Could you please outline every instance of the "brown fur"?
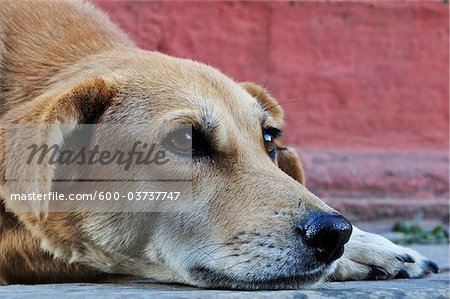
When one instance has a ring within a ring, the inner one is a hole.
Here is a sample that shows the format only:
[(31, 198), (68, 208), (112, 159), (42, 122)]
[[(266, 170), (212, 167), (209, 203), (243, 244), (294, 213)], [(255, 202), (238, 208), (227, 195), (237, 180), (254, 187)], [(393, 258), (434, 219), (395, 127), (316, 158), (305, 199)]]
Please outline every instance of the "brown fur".
[[(0, 136), (0, 167), (2, 183), (0, 189), (0, 283), (23, 283), (77, 281), (94, 281), (118, 273), (138, 275), (208, 287), (271, 288), (292, 288), (314, 283), (324, 278), (332, 268), (326, 267), (312, 271), (307, 260), (312, 258), (308, 248), (295, 247), (292, 227), (310, 211), (333, 211), (305, 188), (302, 165), (295, 151), (277, 141), (279, 152), (278, 161), (270, 161), (261, 139), (261, 119), (265, 118), (266, 125), (281, 127), (283, 123), (283, 110), (264, 88), (249, 82), (237, 84), (216, 70), (196, 62), (173, 58), (157, 53), (139, 50), (104, 14), (89, 4), (78, 2), (0, 1), (0, 115), (2, 124), (53, 124), (55, 132), (36, 132), (44, 143), (60, 143), (73, 132), (74, 123), (119, 123), (129, 120), (163, 120), (170, 125), (173, 119), (167, 117), (175, 113), (185, 122), (196, 122), (202, 118), (218, 122), (215, 142), (221, 156), (194, 173), (193, 191), (197, 200), (189, 212), (172, 215), (137, 213), (50, 213), (46, 204), (33, 205), (33, 212), (20, 212), (15, 204), (5, 200), (12, 191), (7, 189), (5, 179), (5, 131)], [(18, 169), (27, 176), (44, 181), (37, 190), (27, 182), (20, 185), (22, 191), (47, 192), (51, 190), (55, 170), (51, 165), (43, 164), (37, 169)], [(204, 266), (218, 272), (217, 281), (203, 274)], [(355, 276), (349, 267), (343, 267), (340, 278), (345, 279)], [(296, 272), (299, 277), (277, 281), (277, 276)], [(267, 264), (280, 265), (287, 265), (269, 272)], [(154, 133), (164, 132), (165, 127), (158, 127)], [(186, 170), (182, 160), (177, 167)], [(206, 253), (198, 248), (211, 248)], [(259, 281), (260, 277), (268, 277), (266, 281)], [(297, 264), (292, 266), (292, 257)]]
[[(68, 264), (66, 260), (55, 259), (51, 253), (42, 250), (39, 237), (33, 236), (23, 223), (27, 224), (31, 227), (37, 225), (45, 227), (44, 235), (53, 237), (59, 244), (64, 244), (64, 240), (72, 240), (81, 238), (70, 231), (62, 228), (66, 226), (72, 226), (78, 216), (71, 214), (66, 215), (58, 213), (54, 213), (47, 217), (45, 215), (40, 218), (41, 224), (36, 219), (36, 215), (29, 213), (21, 213), (16, 216), (10, 213), (5, 212), (5, 206), (2, 201), (0, 209), (0, 263), (2, 271), (0, 271), (0, 281), (4, 283), (12, 281), (20, 283), (43, 282), (86, 281), (96, 280), (106, 278), (106, 274), (76, 263)], [(8, 123), (52, 123), (59, 122), (64, 123), (74, 117), (79, 119), (81, 123), (87, 123), (96, 122), (95, 116), (110, 105), (110, 100), (115, 90), (100, 79), (90, 79), (74, 87), (58, 96), (39, 100), (29, 109), (21, 109), (22, 114), (15, 113), (10, 119), (7, 113), (2, 120)], [(42, 171), (47, 172), (48, 177), (53, 177), (51, 168)], [(0, 159), (0, 166), (4, 169), (4, 159)], [(4, 151), (3, 142), (0, 150)], [(50, 145), (53, 141), (47, 141)]]
[[(54, 5), (50, 2), (26, 2), (0, 1), (0, 111), (3, 123), (12, 121), (4, 115), (14, 107), (26, 103), (52, 89), (53, 79), (59, 70), (90, 54), (94, 54), (104, 47), (129, 41), (115, 27), (109, 28), (101, 25), (106, 18), (102, 13), (85, 5)], [(49, 253), (42, 250), (39, 239), (31, 234), (15, 215), (6, 212), (3, 202), (0, 207), (0, 283), (15, 282), (21, 283), (32, 282), (84, 281), (104, 277), (99, 272), (77, 264), (70, 265), (66, 261), (56, 259)], [(14, 120), (20, 122), (33, 122), (52, 121), (63, 116), (57, 106), (66, 104), (55, 97), (52, 101), (43, 101), (39, 104), (23, 105), (30, 109), (18, 109), (21, 115), (14, 114)], [(59, 31), (75, 25), (80, 30), (67, 35)], [(98, 97), (102, 97), (102, 82), (98, 81), (91, 84), (98, 87)], [(71, 114), (82, 107), (68, 105), (66, 111)], [(57, 15), (67, 16), (52, 24), (47, 21)], [(21, 215), (21, 218), (35, 218), (30, 215)], [(79, 101), (78, 105), (85, 105), (89, 102)], [(93, 27), (103, 28), (95, 31), (90, 30)], [(66, 41), (62, 43), (61, 36), (65, 36)], [(68, 50), (68, 44), (76, 45)], [(51, 223), (52, 217), (45, 221)], [(76, 93), (84, 93), (82, 89)], [(30, 40), (37, 41), (30, 44)], [(89, 14), (79, 13), (83, 11)], [(98, 102), (92, 103), (97, 106)]]
[[(133, 45), (103, 14), (89, 5), (68, 3), (55, 4), (50, 2), (33, 2), (21, 3), (10, 1), (2, 1), (0, 12), (1, 47), (0, 56), (3, 62), (0, 72), (1, 110), (3, 123), (53, 123), (57, 121), (63, 124), (75, 118), (80, 123), (96, 123), (95, 117), (102, 114), (106, 107), (112, 105), (111, 100), (116, 88), (101, 78), (86, 79), (103, 68), (93, 61), (88, 61), (95, 69), (90, 69), (78, 61), (99, 53), (113, 50), (126, 51), (126, 48)], [(105, 277), (99, 272), (77, 263), (69, 264), (63, 258), (54, 260), (53, 253), (42, 251), (41, 238), (57, 246), (59, 250), (72, 251), (75, 245), (77, 251), (83, 251), (83, 245), (74, 244), (73, 240), (83, 240), (83, 236), (65, 228), (76, 224), (77, 215), (52, 213), (37, 219), (30, 213), (19, 213), (15, 215), (5, 212), (5, 205), (1, 204), (0, 251), (1, 279), (2, 283), (15, 282), (48, 282), (90, 280)], [(278, 125), (282, 124), (282, 111), (275, 100), (263, 89), (252, 83), (243, 83), (249, 93), (259, 99), (264, 107), (270, 109)], [(297, 179), (299, 170), (293, 170), (297, 164), (287, 172)], [(47, 177), (52, 177), (51, 169), (46, 169)], [(55, 15), (65, 16), (54, 20)], [(71, 85), (81, 79), (85, 81)], [(280, 163), (285, 164), (288, 160), (284, 159)]]

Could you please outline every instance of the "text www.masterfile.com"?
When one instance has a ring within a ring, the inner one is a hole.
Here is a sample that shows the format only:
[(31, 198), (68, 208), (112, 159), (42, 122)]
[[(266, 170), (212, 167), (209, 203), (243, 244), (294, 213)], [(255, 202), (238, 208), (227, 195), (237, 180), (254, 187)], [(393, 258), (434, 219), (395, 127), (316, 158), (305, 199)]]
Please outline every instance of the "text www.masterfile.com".
[(182, 192), (172, 191), (136, 191), (123, 193), (121, 192), (95, 191), (91, 193), (70, 193), (68, 194), (56, 192), (38, 193), (34, 192), (28, 193), (12, 193), (10, 196), (10, 200), (15, 201), (117, 201), (121, 200), (140, 201), (164, 201), (162, 200), (176, 201)]

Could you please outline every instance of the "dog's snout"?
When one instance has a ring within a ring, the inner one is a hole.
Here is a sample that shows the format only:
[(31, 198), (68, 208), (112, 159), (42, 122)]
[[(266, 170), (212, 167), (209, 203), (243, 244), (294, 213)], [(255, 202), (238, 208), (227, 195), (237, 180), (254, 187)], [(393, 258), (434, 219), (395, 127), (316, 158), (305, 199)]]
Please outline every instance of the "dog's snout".
[(305, 243), (313, 248), (314, 248), (317, 260), (326, 263), (330, 263), (341, 257), (344, 251), (344, 244), (347, 243), (352, 232), (352, 226), (348, 220), (339, 214), (333, 214), (322, 212), (324, 213), (313, 213), (304, 221), (298, 225), (298, 231), (302, 236)]

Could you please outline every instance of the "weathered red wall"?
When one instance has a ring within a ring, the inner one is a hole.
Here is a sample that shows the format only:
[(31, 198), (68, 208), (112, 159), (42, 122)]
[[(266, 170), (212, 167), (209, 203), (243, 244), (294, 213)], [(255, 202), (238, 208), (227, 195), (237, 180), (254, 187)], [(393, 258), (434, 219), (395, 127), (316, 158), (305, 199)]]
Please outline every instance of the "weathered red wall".
[(119, 1), (95, 2), (104, 10), (143, 48), (203, 61), (218, 68), (237, 80), (250, 80), (262, 84), (269, 79), (268, 88), (284, 105), (289, 125), (285, 140), (303, 147), (364, 148), (426, 150), (444, 150), (448, 149), (449, 108), (448, 103), (449, 81), (449, 51), (448, 6), (440, 1), (374, 1), (361, 2), (207, 2), (175, 1), (165, 2)]
[(306, 169), (308, 188), (352, 219), (377, 219), (381, 217), (408, 217), (420, 211), (431, 217), (441, 217), (448, 220), (449, 173), (448, 158), (449, 130), (449, 6), (439, 1), (372, 1), (356, 2), (309, 1), (305, 2), (226, 2), (208, 1), (126, 2), (120, 1), (96, 2), (143, 48), (202, 61), (216, 67), (237, 80), (248, 80), (263, 84), (268, 80), (267, 87), (286, 109), (288, 127), (284, 139), (299, 149)]

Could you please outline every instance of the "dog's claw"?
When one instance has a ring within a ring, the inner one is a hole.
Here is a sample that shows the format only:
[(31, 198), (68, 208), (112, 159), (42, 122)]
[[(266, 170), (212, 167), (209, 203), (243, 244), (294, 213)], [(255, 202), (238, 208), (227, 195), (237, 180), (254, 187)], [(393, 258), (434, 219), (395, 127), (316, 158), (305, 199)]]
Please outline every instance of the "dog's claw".
[(368, 279), (371, 280), (384, 280), (388, 278), (389, 276), (389, 274), (383, 269), (379, 267), (375, 266), (371, 266), (370, 268), (371, 268), (370, 272), (368, 274)]
[(408, 272), (404, 269), (400, 269), (398, 273), (396, 274), (394, 278), (410, 278), (410, 276)]
[(410, 255), (406, 254), (405, 254), (401, 256), (397, 256), (396, 259), (402, 262), (407, 263), (415, 263), (415, 261)]
[(439, 273), (439, 269), (440, 270), (438, 265), (432, 261), (431, 260), (427, 260), (424, 262), (428, 269), (429, 269), (434, 273)]

